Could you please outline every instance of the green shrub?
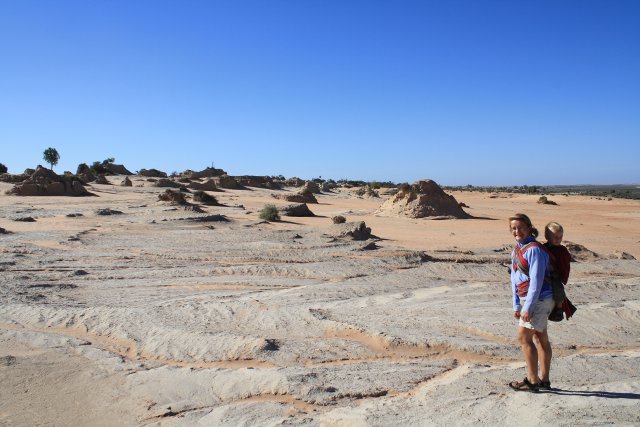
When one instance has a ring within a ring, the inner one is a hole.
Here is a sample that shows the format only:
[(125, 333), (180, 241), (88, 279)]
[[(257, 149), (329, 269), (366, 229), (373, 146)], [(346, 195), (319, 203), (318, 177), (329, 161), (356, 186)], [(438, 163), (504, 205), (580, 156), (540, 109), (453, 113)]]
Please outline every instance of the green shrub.
[(264, 220), (271, 221), (276, 221), (280, 219), (279, 215), (278, 210), (275, 205), (271, 204), (266, 204), (263, 208), (259, 213), (259, 218)]
[(94, 174), (104, 174), (109, 172), (106, 166), (115, 162), (115, 158), (107, 158), (101, 162), (99, 161), (94, 161), (91, 166), (90, 169)]

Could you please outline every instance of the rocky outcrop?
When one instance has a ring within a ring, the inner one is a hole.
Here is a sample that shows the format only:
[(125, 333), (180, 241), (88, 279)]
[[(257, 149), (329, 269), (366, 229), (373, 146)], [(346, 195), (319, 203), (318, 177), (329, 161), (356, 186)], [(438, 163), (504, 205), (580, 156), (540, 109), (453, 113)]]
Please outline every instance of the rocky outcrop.
[(22, 173), (24, 174), (15, 174), (3, 173), (5, 174), (0, 174), (0, 182), (13, 183), (21, 183), (30, 178), (30, 174)]
[(194, 190), (207, 191), (220, 191), (217, 187), (216, 182), (212, 179), (208, 179), (208, 180), (202, 183), (201, 183), (197, 181), (193, 181), (188, 184), (187, 187)]
[(200, 190), (193, 192), (193, 202), (198, 203), (209, 205), (219, 205), (218, 201), (217, 200), (214, 196), (210, 195), (204, 191)]
[(153, 184), (154, 187), (159, 187), (178, 188), (182, 187), (182, 184), (167, 178), (161, 178), (156, 181)]
[(272, 197), (294, 203), (313, 203), (317, 204), (318, 202), (314, 195), (310, 192), (302, 192), (295, 194), (272, 194)]
[(133, 173), (128, 170), (124, 165), (118, 164), (108, 163), (108, 162), (104, 164), (103, 165), (104, 169), (106, 169), (109, 173), (113, 174), (124, 175), (133, 175)]
[(158, 196), (159, 200), (162, 201), (169, 202), (173, 204), (180, 204), (182, 205), (187, 204), (184, 194), (178, 191), (170, 190), (172, 189), (167, 189), (166, 191)]
[(92, 195), (84, 187), (82, 182), (76, 176), (60, 176), (51, 170), (38, 165), (38, 167), (30, 177), (18, 184), (8, 191), (8, 194), (23, 196), (87, 196)]
[(232, 177), (228, 175), (221, 175), (221, 176), (214, 178), (214, 180), (217, 186), (221, 188), (232, 189), (245, 189), (245, 187), (240, 184)]
[(416, 218), (430, 217), (442, 219), (447, 218), (457, 218), (464, 219), (472, 217), (464, 211), (454, 197), (445, 193), (433, 180), (424, 180), (411, 185), (407, 185), (400, 189), (400, 191), (383, 203), (379, 209), (375, 213), (380, 216), (392, 216)]
[(138, 175), (146, 177), (167, 178), (167, 174), (164, 172), (151, 168), (153, 169), (141, 169), (138, 173)]
[(203, 170), (198, 172), (190, 171), (186, 171), (182, 174), (193, 180), (197, 179), (219, 177), (217, 176), (228, 175), (224, 170), (208, 167)]
[(85, 170), (77, 175), (80, 180), (85, 184), (95, 181), (97, 177), (88, 169)]
[(339, 223), (331, 225), (328, 234), (334, 237), (343, 238), (350, 238), (354, 240), (366, 240), (370, 238), (376, 238), (371, 233), (371, 228), (367, 227), (364, 221), (358, 221), (354, 222)]
[(328, 181), (326, 181), (321, 184), (321, 191), (324, 192), (329, 192), (337, 187), (336, 184)]
[(367, 186), (359, 188), (359, 189), (355, 191), (355, 194), (361, 197), (372, 198), (378, 198), (380, 197), (378, 192), (369, 186), (367, 184)]
[(128, 176), (125, 176), (124, 180), (122, 181), (120, 185), (124, 187), (132, 187), (133, 185), (132, 181), (130, 180)]
[(346, 218), (345, 217), (341, 215), (338, 215), (331, 218), (333, 223), (336, 224), (342, 224), (346, 222)]
[(568, 250), (571, 255), (571, 261), (581, 261), (583, 262), (588, 261), (592, 261), (600, 259), (601, 257), (600, 255), (588, 249), (584, 246), (580, 244), (574, 243), (566, 240), (563, 244)]
[(303, 188), (300, 192), (309, 192), (315, 194), (320, 194), (321, 192), (319, 184), (313, 181), (306, 181)]
[(308, 207), (305, 203), (300, 203), (298, 204), (293, 204), (286, 206), (277, 208), (278, 210), (283, 216), (300, 217), (311, 217), (316, 216)]
[(612, 259), (629, 260), (636, 260), (636, 258), (632, 255), (626, 252), (619, 250), (617, 250), (608, 257)]
[(98, 174), (98, 175), (95, 180), (95, 184), (110, 185), (104, 174)]
[(296, 177), (294, 177), (287, 179), (285, 182), (287, 186), (298, 187), (300, 187), (304, 185), (305, 181), (301, 179)]
[(235, 176), (233, 177), (241, 186), (272, 189), (279, 189), (281, 188), (271, 177), (267, 176)]

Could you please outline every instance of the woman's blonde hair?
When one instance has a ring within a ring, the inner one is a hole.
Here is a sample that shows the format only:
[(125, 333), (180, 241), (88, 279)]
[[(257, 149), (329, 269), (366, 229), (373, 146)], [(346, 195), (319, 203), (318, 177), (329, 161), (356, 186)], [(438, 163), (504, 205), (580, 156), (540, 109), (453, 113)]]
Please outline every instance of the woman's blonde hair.
[(549, 222), (545, 227), (545, 237), (548, 241), (550, 238), (551, 234), (556, 234), (554, 233), (562, 232), (563, 234), (563, 226), (556, 222)]
[(533, 237), (537, 237), (539, 234), (538, 230), (534, 227), (530, 219), (527, 215), (521, 213), (517, 213), (509, 218), (509, 226), (510, 228), (510, 223), (515, 220), (521, 221), (525, 223), (530, 230), (530, 233)]

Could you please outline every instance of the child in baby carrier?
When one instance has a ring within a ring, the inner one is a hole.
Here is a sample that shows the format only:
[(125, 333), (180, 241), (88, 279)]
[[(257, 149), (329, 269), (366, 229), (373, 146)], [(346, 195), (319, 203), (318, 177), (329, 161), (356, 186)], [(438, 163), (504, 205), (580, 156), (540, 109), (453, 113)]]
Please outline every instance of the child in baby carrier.
[(563, 314), (566, 315), (567, 320), (572, 316), (576, 309), (567, 298), (564, 289), (569, 279), (571, 256), (566, 247), (561, 244), (563, 239), (563, 227), (556, 222), (551, 222), (545, 226), (545, 237), (547, 241), (544, 246), (549, 254), (551, 271), (551, 277), (552, 281), (555, 306), (549, 317), (550, 321), (559, 321), (563, 320)]

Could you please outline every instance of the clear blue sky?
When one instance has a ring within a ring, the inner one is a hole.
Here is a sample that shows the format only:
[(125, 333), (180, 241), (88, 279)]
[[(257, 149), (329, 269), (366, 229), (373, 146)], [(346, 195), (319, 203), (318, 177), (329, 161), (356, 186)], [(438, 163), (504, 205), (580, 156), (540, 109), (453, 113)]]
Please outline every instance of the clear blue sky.
[(78, 164), (112, 157), (133, 171), (151, 167), (170, 172), (216, 165), (233, 175), (251, 174), (409, 182), (428, 177), (444, 185), (602, 184), (640, 183), (640, 1), (632, 0), (513, 0), (363, 1), (357, 0), (171, 1), (149, 0), (0, 0), (0, 159), (14, 174), (41, 163), (43, 149), (54, 146), (62, 157), (55, 171), (75, 170)]

